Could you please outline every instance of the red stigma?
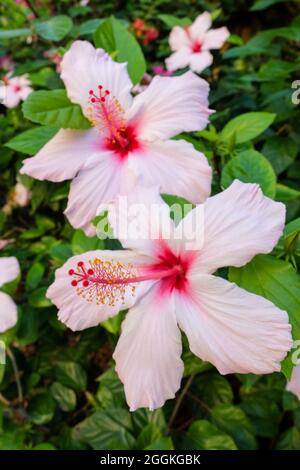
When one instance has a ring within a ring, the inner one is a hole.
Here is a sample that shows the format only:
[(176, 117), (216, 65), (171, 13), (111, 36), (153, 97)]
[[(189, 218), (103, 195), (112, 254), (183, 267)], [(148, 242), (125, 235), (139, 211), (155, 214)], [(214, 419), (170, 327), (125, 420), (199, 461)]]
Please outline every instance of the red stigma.
[(78, 267), (83, 267), (84, 263), (81, 261), (77, 263)]
[(68, 273), (70, 276), (74, 274), (74, 270), (72, 269), (70, 269)]
[(71, 285), (74, 287), (78, 286), (76, 285), (78, 284), (76, 280), (72, 280)]

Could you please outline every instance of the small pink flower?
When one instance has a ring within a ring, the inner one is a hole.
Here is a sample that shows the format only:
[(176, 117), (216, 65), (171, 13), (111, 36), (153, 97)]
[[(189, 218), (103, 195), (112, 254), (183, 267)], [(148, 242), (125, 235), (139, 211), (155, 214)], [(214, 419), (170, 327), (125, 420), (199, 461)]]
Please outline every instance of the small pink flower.
[(189, 66), (192, 71), (200, 72), (213, 63), (213, 57), (209, 50), (221, 48), (230, 34), (226, 27), (215, 29), (209, 29), (212, 23), (210, 14), (205, 12), (198, 16), (191, 26), (184, 28), (176, 26), (172, 29), (169, 38), (170, 49), (175, 52), (166, 60), (167, 69), (172, 71)]
[(6, 55), (0, 57), (0, 69), (6, 70), (6, 71), (10, 72), (13, 70), (14, 64), (10, 56)]
[(81, 106), (84, 113), (94, 126), (88, 130), (79, 130), (61, 129), (52, 140), (47, 143), (36, 156), (25, 160), (21, 172), (41, 180), (45, 179), (56, 182), (73, 179), (67, 208), (65, 213), (73, 226), (84, 230), (89, 235), (95, 235), (95, 229), (90, 222), (96, 216), (99, 205), (109, 203), (119, 194), (131, 190), (132, 184), (140, 178), (148, 185), (157, 184), (163, 193), (176, 194), (196, 203), (204, 200), (210, 194), (211, 170), (204, 155), (196, 150), (191, 144), (183, 140), (170, 140), (170, 138), (182, 132), (195, 131), (206, 127), (211, 112), (208, 107), (208, 95), (209, 87), (206, 81), (189, 72), (179, 77), (155, 77), (147, 89), (133, 98), (131, 94), (132, 84), (128, 74), (126, 64), (114, 62), (102, 49), (95, 49), (88, 41), (76, 41), (65, 55), (61, 64), (61, 77), (64, 82), (70, 99)]
[[(17, 309), (16, 305), (9, 295), (3, 292), (0, 292), (0, 333), (4, 332), (12, 327), (16, 324), (17, 320)], [(14, 257), (0, 257), (0, 287), (7, 283), (11, 282), (19, 276), (20, 270), (18, 260)]]
[(152, 69), (154, 74), (162, 76), (171, 76), (172, 74), (172, 72), (168, 70), (165, 70), (163, 66), (159, 65), (155, 66), (153, 66)]
[(300, 401), (300, 364), (298, 364), (298, 365), (294, 367), (291, 378), (287, 385), (286, 389), (295, 395)]
[(32, 91), (31, 84), (26, 75), (11, 77), (11, 73), (2, 79), (3, 83), (0, 87), (0, 99), (2, 103), (8, 108), (13, 108), (17, 106), (20, 102), (25, 100)]
[[(158, 221), (148, 220), (152, 236), (138, 239), (122, 237), (124, 225), (130, 223), (130, 218), (123, 214), (110, 221), (114, 231), (114, 236), (120, 239), (125, 250), (117, 251), (92, 251), (69, 259), (63, 267), (57, 270), (54, 283), (49, 287), (47, 295), (59, 309), (58, 318), (73, 330), (80, 330), (94, 326), (117, 314), (119, 310), (131, 308), (122, 326), (122, 332), (113, 356), (116, 362), (116, 369), (125, 386), (126, 398), (131, 410), (143, 407), (154, 409), (162, 406), (167, 399), (173, 398), (180, 385), (183, 369), (180, 329), (187, 335), (192, 352), (203, 360), (214, 364), (221, 374), (236, 373), (249, 373), (262, 374), (280, 370), (280, 363), (292, 346), (291, 327), (286, 313), (264, 298), (246, 291), (222, 278), (211, 275), (219, 268), (227, 266), (243, 266), (257, 254), (271, 252), (283, 231), (285, 216), (285, 206), (264, 196), (258, 185), (241, 183), (237, 179), (227, 190), (210, 198), (202, 205), (196, 206), (176, 227), (169, 216), (169, 208), (151, 188), (135, 190), (129, 197), (129, 203), (142, 203), (145, 209), (141, 215), (140, 225), (145, 224), (144, 215), (151, 213), (146, 209), (154, 205), (161, 216)], [(204, 214), (204, 239), (200, 239), (197, 231), (192, 231), (191, 217), (197, 217), (199, 211)], [(166, 231), (172, 235), (166, 239), (161, 234)], [(177, 237), (178, 231), (186, 236)]]

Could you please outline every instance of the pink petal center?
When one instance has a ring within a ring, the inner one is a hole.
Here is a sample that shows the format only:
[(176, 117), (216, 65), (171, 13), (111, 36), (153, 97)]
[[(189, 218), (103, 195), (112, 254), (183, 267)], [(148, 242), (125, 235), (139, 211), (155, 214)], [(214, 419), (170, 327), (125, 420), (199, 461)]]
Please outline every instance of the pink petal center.
[(196, 40), (196, 41), (193, 42), (190, 47), (193, 53), (197, 53), (201, 52), (202, 48), (202, 46), (201, 42)]

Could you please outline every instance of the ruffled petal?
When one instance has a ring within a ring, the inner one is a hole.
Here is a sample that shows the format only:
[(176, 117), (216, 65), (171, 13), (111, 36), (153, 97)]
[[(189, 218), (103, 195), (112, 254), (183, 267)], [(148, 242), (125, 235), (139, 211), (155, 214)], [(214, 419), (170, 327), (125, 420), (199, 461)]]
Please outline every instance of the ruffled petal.
[(127, 71), (127, 63), (118, 63), (112, 60), (110, 56), (102, 49), (96, 49), (87, 41), (76, 40), (65, 54), (61, 64), (61, 77), (65, 84), (69, 98), (74, 102), (79, 104), (82, 108), (84, 113), (88, 115), (87, 110), (89, 106), (89, 90), (97, 91), (97, 87), (101, 85), (111, 93), (119, 102), (122, 107), (126, 109), (130, 106), (132, 99), (130, 92), (132, 84)]
[(12, 281), (16, 279), (20, 273), (20, 267), (18, 261), (15, 257), (1, 257), (0, 260), (0, 286), (1, 286)]
[(135, 97), (131, 108), (127, 114), (127, 118), (135, 122), (139, 129), (139, 135), (141, 139), (150, 141), (157, 139), (165, 140), (182, 132), (189, 132), (204, 129), (207, 125), (209, 116), (212, 112), (208, 107), (208, 100), (209, 86), (207, 82), (191, 72), (188, 72), (178, 77), (166, 77), (156, 76), (152, 81), (146, 90)]
[[(250, 261), (254, 256), (271, 252), (281, 235), (284, 227), (285, 219), (285, 205), (265, 197), (257, 184), (248, 184), (235, 180), (228, 189), (208, 199), (204, 205), (204, 244), (199, 254), (195, 267), (196, 271), (212, 273), (221, 267), (230, 266), (240, 267)], [(193, 210), (203, 210), (203, 208), (197, 208)], [(188, 213), (188, 217), (193, 216)]]
[(17, 323), (17, 307), (13, 300), (12, 300), (10, 296), (2, 292), (0, 292), (0, 333), (2, 333), (11, 328)]
[(172, 298), (159, 299), (157, 294), (155, 286), (141, 300), (135, 307), (131, 309), (122, 325), (122, 332), (113, 356), (116, 362), (116, 370), (121, 380), (124, 384), (126, 397), (131, 411), (144, 407), (153, 410), (162, 406), (166, 400), (174, 398), (176, 392), (179, 388), (183, 372), (183, 363), (180, 357), (182, 349), (180, 332), (177, 325)]
[(191, 48), (185, 47), (170, 55), (165, 61), (168, 70), (170, 71), (174, 71), (185, 67), (189, 65), (191, 60), (192, 54)]
[(198, 73), (202, 72), (205, 68), (209, 67), (213, 62), (213, 57), (211, 53), (207, 51), (203, 51), (203, 52), (192, 54), (190, 60), (190, 67), (194, 72), (198, 72)]
[[(120, 311), (131, 307), (139, 298), (143, 294), (151, 287), (152, 283), (146, 282), (124, 286), (124, 290), (120, 291), (111, 289), (111, 295), (108, 291), (103, 291), (104, 303), (102, 303), (95, 297), (95, 290), (85, 289), (84, 296), (79, 292), (78, 288), (82, 290), (81, 282), (77, 287), (72, 285), (72, 280), (78, 279), (78, 276), (69, 274), (71, 269), (76, 271), (78, 262), (84, 263), (85, 270), (90, 269), (95, 269), (95, 260), (114, 263), (120, 263), (126, 267), (131, 264), (137, 266), (146, 262), (144, 258), (132, 252), (124, 251), (97, 250), (88, 252), (71, 258), (60, 268), (56, 271), (55, 280), (49, 288), (47, 292), (47, 297), (56, 305), (59, 310), (58, 315), (59, 320), (74, 331), (81, 330), (96, 326), (101, 322), (115, 315)], [(128, 266), (128, 270), (132, 269)]]
[(207, 32), (204, 37), (203, 44), (202, 46), (204, 50), (211, 49), (220, 49), (230, 35), (230, 33), (226, 27), (220, 27), (222, 28), (213, 29)]
[(20, 171), (21, 174), (26, 174), (40, 180), (47, 180), (55, 182), (59, 182), (64, 180), (73, 178), (86, 163), (91, 155), (99, 153), (97, 146), (100, 138), (95, 129), (86, 130), (73, 130), (61, 129), (37, 154), (36, 156), (23, 160), (23, 166)]
[(176, 314), (180, 326), (187, 335), (191, 351), (203, 360), (214, 364), (221, 374), (236, 373), (244, 373), (265, 374), (280, 370), (280, 363), (285, 357), (292, 345), (291, 327), (288, 322), (288, 314), (264, 298), (248, 292), (221, 278), (209, 275), (199, 275), (190, 277), (190, 295), (176, 297)]
[(203, 202), (209, 195), (211, 190), (211, 185), (212, 171), (205, 156), (200, 152), (196, 151), (192, 144), (183, 140), (176, 140), (158, 141), (160, 140), (146, 144), (143, 152), (131, 154), (130, 158), (131, 164), (134, 168), (137, 175), (149, 186), (158, 186), (161, 193), (173, 194), (183, 197), (193, 203)]
[(197, 40), (198, 38), (202, 38), (207, 31), (211, 26), (212, 22), (211, 20), (211, 16), (208, 12), (204, 12), (196, 18), (196, 19), (189, 28), (189, 33), (191, 37), (193, 40)]
[(124, 166), (111, 152), (103, 152), (95, 159), (91, 159), (87, 167), (80, 171), (78, 175), (72, 180), (68, 201), (68, 205), (64, 213), (66, 215), (73, 227), (83, 229), (87, 235), (93, 236), (96, 232), (95, 228), (91, 223), (98, 213), (99, 206), (107, 204), (113, 201), (116, 196), (121, 190), (125, 176), (126, 164)]

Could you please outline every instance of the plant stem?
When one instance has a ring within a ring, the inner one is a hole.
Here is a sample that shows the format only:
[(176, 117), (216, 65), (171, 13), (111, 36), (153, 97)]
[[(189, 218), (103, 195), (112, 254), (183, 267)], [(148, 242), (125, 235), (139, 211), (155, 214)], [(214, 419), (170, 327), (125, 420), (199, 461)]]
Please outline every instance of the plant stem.
[(183, 400), (185, 395), (190, 387), (194, 378), (194, 375), (191, 375), (187, 381), (178, 398), (175, 405), (169, 421), (168, 426), (169, 431), (171, 429), (178, 412)]
[(23, 394), (22, 387), (19, 376), (20, 375), (15, 358), (10, 348), (8, 347), (7, 346), (6, 352), (11, 361), (14, 373), (17, 390), (18, 395), (18, 399), (20, 403), (23, 401)]

